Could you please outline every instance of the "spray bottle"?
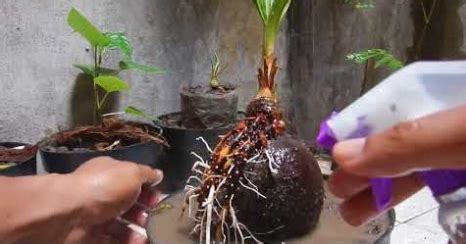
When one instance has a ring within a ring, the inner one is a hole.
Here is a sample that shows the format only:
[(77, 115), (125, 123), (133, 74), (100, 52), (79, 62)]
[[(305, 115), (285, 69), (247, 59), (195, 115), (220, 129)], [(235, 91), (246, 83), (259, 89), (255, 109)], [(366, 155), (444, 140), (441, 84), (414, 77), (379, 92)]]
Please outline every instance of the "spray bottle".
[[(345, 109), (339, 113), (334, 112), (331, 117), (322, 123), (317, 142), (326, 149), (331, 149), (337, 141), (365, 137), (371, 134), (380, 132), (400, 122), (419, 118), (434, 113), (466, 104), (466, 61), (449, 61), (447, 62), (418, 62), (410, 65), (393, 74)], [(466, 240), (466, 170), (431, 170), (419, 172), (422, 178), (430, 189), (440, 205), (439, 212), (439, 222), (455, 244)], [(370, 179), (376, 206), (380, 212), (387, 208), (391, 201), (391, 179), (387, 178)]]

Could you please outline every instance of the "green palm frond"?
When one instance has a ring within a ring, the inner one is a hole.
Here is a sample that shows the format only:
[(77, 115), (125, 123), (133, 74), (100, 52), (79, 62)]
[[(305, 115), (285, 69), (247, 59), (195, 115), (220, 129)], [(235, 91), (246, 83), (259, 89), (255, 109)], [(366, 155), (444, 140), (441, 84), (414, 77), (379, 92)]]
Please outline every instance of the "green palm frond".
[(276, 39), (277, 35), (280, 25), (284, 18), (291, 3), (291, 0), (253, 0), (253, 1), (263, 21), (264, 25), (264, 55), (268, 56), (274, 53)]
[(375, 63), (375, 68), (380, 68), (378, 67), (384, 66), (394, 71), (398, 70), (404, 66), (403, 62), (400, 61), (387, 51), (383, 49), (369, 49), (362, 51), (353, 53), (346, 56), (347, 59), (355, 62), (360, 64), (368, 62), (369, 60), (373, 60)]

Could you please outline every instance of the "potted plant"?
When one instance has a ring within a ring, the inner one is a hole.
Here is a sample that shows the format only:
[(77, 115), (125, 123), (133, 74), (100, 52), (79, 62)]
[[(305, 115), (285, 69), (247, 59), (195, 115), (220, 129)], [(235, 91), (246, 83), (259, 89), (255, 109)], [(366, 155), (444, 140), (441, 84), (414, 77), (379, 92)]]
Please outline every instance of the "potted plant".
[(15, 142), (2, 142), (0, 145), (0, 176), (19, 176), (34, 175), (37, 173), (36, 166), (36, 158), (37, 146), (23, 143)]
[[(138, 122), (125, 121), (116, 119), (113, 115), (122, 113), (103, 114), (109, 95), (129, 90), (129, 84), (117, 76), (120, 71), (133, 70), (149, 73), (161, 73), (160, 69), (136, 63), (132, 59), (132, 45), (123, 32), (108, 32), (104, 33), (100, 31), (76, 9), (72, 8), (68, 16), (68, 23), (72, 29), (86, 39), (90, 44), (94, 61), (92, 65), (74, 65), (90, 78), (92, 78), (94, 98), (93, 125), (82, 126), (54, 134), (41, 142), (40, 151), (45, 169), (50, 172), (65, 173), (70, 172), (89, 159), (99, 156), (110, 156), (118, 159), (136, 162), (153, 166), (158, 160), (158, 156), (165, 142), (159, 133), (158, 129), (152, 125)], [(110, 69), (104, 66), (106, 53), (113, 50), (119, 50), (124, 58), (119, 62), (118, 69)], [(143, 112), (133, 107), (126, 107), (125, 112), (132, 115), (147, 117)]]
[(164, 161), (162, 169), (167, 176), (162, 184), (166, 191), (174, 191), (183, 188), (186, 180), (190, 175), (192, 166), (196, 160), (196, 156), (205, 157), (210, 153), (205, 146), (214, 145), (219, 141), (219, 136), (230, 130), (237, 120), (238, 112), (238, 94), (234, 85), (220, 82), (219, 75), (221, 71), (219, 58), (216, 53), (211, 61), (211, 69), (210, 80), (203, 85), (182, 85), (180, 89), (181, 107), (181, 112), (166, 114), (159, 117), (158, 123), (163, 130), (163, 135), (171, 146), (165, 151)]

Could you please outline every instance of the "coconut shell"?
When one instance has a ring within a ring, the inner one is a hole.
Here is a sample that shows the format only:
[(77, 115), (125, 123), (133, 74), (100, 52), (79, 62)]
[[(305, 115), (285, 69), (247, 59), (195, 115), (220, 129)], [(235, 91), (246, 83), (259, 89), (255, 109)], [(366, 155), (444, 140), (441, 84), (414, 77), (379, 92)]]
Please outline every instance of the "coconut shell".
[(279, 166), (275, 174), (271, 172), (267, 163), (252, 164), (248, 170), (256, 174), (247, 177), (258, 187), (259, 192), (266, 196), (266, 200), (250, 190), (244, 190), (235, 195), (233, 202), (239, 221), (246, 225), (253, 234), (262, 241), (269, 241), (278, 242), (305, 235), (316, 227), (322, 209), (324, 194), (322, 174), (313, 155), (301, 142), (286, 135), (279, 137), (275, 140), (270, 141), (269, 148), (272, 157)]

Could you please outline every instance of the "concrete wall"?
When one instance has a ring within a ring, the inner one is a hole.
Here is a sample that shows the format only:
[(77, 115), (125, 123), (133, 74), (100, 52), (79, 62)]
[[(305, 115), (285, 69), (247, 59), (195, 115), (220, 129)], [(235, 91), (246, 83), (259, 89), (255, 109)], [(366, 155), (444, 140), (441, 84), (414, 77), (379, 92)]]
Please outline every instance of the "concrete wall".
[[(0, 98), (0, 140), (35, 142), (50, 133), (62, 128), (67, 128), (75, 124), (89, 121), (92, 102), (92, 92), (89, 81), (79, 75), (80, 71), (72, 67), (72, 63), (90, 63), (91, 55), (85, 51), (87, 44), (81, 37), (71, 31), (66, 22), (67, 13), (72, 6), (76, 7), (104, 31), (125, 31), (133, 42), (135, 53), (135, 60), (164, 68), (168, 71), (163, 75), (151, 76), (136, 74), (125, 74), (121, 76), (131, 84), (132, 89), (116, 100), (116, 109), (129, 105), (137, 106), (154, 115), (177, 111), (179, 106), (178, 88), (183, 83), (191, 83), (195, 84), (207, 82), (209, 74), (210, 64), (209, 56), (212, 51), (220, 50), (220, 58), (228, 67), (221, 77), (223, 81), (227, 81), (240, 85), (241, 107), (254, 95), (256, 88), (255, 74), (261, 58), (261, 26), (259, 18), (249, 0), (98, 0), (3, 0), (0, 4)], [(279, 54), (282, 71), (280, 75), (284, 103), (286, 104), (288, 83), (287, 68), (287, 37), (282, 34), (280, 39)], [(110, 56), (110, 60), (115, 61), (117, 57)], [(285, 27), (282, 33), (287, 33)]]
[[(3, 0), (0, 4), (0, 98), (0, 140), (14, 140), (34, 142), (54, 131), (89, 121), (92, 102), (91, 83), (79, 75), (79, 71), (72, 67), (72, 63), (85, 63), (90, 61), (90, 54), (85, 51), (87, 44), (66, 25), (66, 16), (72, 6), (79, 9), (103, 30), (112, 31), (125, 31), (134, 43), (136, 60), (168, 69), (165, 75), (149, 76), (137, 74), (125, 74), (121, 75), (132, 85), (132, 90), (113, 100), (114, 110), (129, 105), (137, 106), (154, 115), (177, 111), (179, 106), (178, 89), (182, 83), (197, 84), (207, 82), (210, 68), (209, 54), (214, 50), (220, 50), (220, 58), (228, 67), (222, 75), (222, 80), (240, 85), (241, 109), (252, 98), (256, 90), (256, 70), (261, 60), (261, 36), (262, 28), (258, 15), (249, 0), (70, 0)], [(388, 70), (380, 69), (374, 70), (370, 66), (358, 65), (346, 60), (345, 56), (349, 53), (369, 48), (385, 48), (404, 61), (412, 61), (423, 29), (420, 1), (412, 0), (374, 1), (376, 7), (364, 11), (356, 9), (338, 0), (295, 0), (292, 4), (288, 20), (283, 26), (278, 47), (280, 97), (291, 130), (310, 143), (314, 139), (320, 121), (332, 111), (341, 109), (357, 98), (363, 89), (373, 85), (389, 74)], [(437, 1), (432, 21), (428, 27), (418, 56), (422, 59), (451, 59), (464, 58), (466, 47), (464, 40), (466, 13), (466, 0)], [(423, 0), (428, 6), (433, 0)], [(110, 60), (115, 61), (117, 57), (111, 55)]]

